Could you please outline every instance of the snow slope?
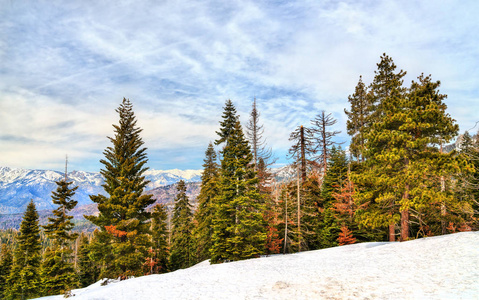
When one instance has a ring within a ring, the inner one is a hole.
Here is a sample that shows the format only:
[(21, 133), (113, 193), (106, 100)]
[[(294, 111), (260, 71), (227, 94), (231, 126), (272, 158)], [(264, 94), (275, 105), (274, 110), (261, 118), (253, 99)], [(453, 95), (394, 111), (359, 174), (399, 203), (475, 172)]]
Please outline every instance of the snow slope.
[[(401, 243), (366, 243), (287, 255), (282, 255), (210, 266), (206, 261), (193, 267), (167, 274), (145, 276), (102, 286), (98, 283), (86, 288), (72, 291), (76, 296), (71, 299), (113, 299), (117, 300), (164, 299), (479, 299), (479, 232), (466, 232), (443, 236), (420, 239)], [(61, 295), (41, 299), (64, 299)]]

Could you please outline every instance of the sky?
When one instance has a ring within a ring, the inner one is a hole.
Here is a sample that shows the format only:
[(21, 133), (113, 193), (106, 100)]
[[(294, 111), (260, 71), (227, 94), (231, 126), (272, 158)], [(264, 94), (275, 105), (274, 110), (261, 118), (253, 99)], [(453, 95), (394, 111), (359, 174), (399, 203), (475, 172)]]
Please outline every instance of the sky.
[(333, 129), (342, 131), (335, 140), (349, 144), (344, 109), (349, 107), (348, 95), (352, 94), (360, 76), (369, 85), (382, 53), (391, 56), (398, 68), (406, 71), (405, 86), (422, 73), (441, 81), (440, 93), (447, 94), (448, 113), (456, 120), (461, 132), (468, 130), (477, 131), (479, 118), (479, 1), (260, 1), (256, 0), (226, 1), (44, 1), (0, 0), (0, 167), (62, 170), (68, 154), (70, 169), (99, 172), (104, 149), (111, 144), (106, 136), (113, 136), (113, 124), (118, 122), (117, 108), (125, 96), (132, 102), (148, 155), (148, 166), (153, 169), (201, 169), (208, 142), (216, 140), (225, 100), (232, 99), (244, 126), (247, 121), (255, 96), (266, 140), (278, 159), (276, 167), (287, 164), (288, 136), (299, 125), (308, 125), (323, 109), (339, 121)]

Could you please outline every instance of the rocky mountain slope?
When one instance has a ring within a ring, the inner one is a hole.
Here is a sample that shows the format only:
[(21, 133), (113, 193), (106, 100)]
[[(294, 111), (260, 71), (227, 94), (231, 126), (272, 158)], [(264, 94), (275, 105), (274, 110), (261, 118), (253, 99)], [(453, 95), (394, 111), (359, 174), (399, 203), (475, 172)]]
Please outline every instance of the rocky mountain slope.
[[(22, 213), (30, 200), (33, 199), (36, 205), (38, 210), (49, 210), (53, 209), (51, 201), (51, 192), (57, 188), (55, 182), (62, 179), (65, 174), (61, 172), (48, 170), (39, 170), (17, 169), (6, 167), (0, 167), (0, 214), (9, 214)], [(103, 179), (100, 173), (79, 171), (73, 171), (68, 173), (68, 180), (72, 181), (74, 185), (79, 187), (74, 198), (79, 202), (79, 207), (85, 205), (92, 204), (89, 195), (103, 193)], [(147, 188), (149, 190), (154, 190), (158, 188), (170, 185), (182, 180), (186, 182), (199, 182), (201, 179), (201, 170), (175, 170), (149, 170), (144, 173), (147, 180), (151, 181)]]

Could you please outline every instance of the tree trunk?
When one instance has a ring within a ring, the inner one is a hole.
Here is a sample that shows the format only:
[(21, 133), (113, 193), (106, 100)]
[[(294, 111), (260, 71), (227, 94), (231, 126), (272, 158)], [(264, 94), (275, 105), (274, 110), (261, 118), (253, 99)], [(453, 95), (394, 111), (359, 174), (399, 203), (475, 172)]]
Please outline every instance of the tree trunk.
[(300, 201), (300, 186), (299, 173), (298, 171), (297, 184), (297, 206), (298, 220), (297, 224), (298, 228), (298, 252), (302, 251), (301, 250), (301, 233), (300, 222), (301, 218)]
[(301, 150), (301, 176), (302, 182), (305, 182), (306, 178), (306, 165), (305, 150), (305, 146), (304, 129), (302, 125), (301, 124), (300, 131)]
[[(403, 241), (407, 241), (409, 238), (409, 209), (407, 208), (401, 211), (401, 235), (400, 240)], [(403, 196), (403, 202), (408, 201), (409, 197), (409, 184), (406, 184), (406, 189)]]
[(393, 223), (389, 224), (389, 240), (390, 242), (394, 242), (395, 240), (395, 225), (396, 224)]
[[(442, 201), (441, 199), (441, 229), (442, 235), (445, 235), (446, 233), (446, 224), (445, 220), (446, 212), (446, 206), (443, 199)], [(441, 189), (441, 193), (444, 193), (445, 191), (445, 180), (444, 176), (442, 176), (440, 177)], [(440, 148), (440, 152), (443, 153), (443, 149), (442, 144), (441, 142)]]
[(404, 209), (406, 210), (401, 211), (401, 241), (407, 241), (409, 238), (409, 209)]

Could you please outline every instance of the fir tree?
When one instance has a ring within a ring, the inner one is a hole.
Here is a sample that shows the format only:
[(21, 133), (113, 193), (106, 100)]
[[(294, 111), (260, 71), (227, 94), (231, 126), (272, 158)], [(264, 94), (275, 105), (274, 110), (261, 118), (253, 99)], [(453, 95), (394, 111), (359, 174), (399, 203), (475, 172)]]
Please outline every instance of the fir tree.
[(197, 257), (198, 261), (202, 261), (210, 258), (210, 250), (212, 246), (212, 237), (213, 233), (212, 222), (214, 215), (215, 198), (218, 194), (219, 176), (219, 167), (218, 167), (216, 154), (212, 144), (210, 143), (205, 153), (205, 158), (204, 160), (201, 187), (198, 197), (198, 207), (194, 216), (196, 224), (194, 235), (196, 237)]
[(307, 179), (304, 183), (301, 198), (300, 208), (301, 212), (301, 233), (302, 245), (301, 249), (308, 250), (315, 250), (320, 248), (321, 243), (319, 236), (320, 231), (319, 230), (321, 218), (320, 219), (321, 197), (320, 174), (315, 170), (308, 175)]
[(354, 237), (353, 236), (352, 232), (349, 230), (347, 226), (342, 226), (341, 228), (341, 232), (339, 233), (338, 242), (340, 246), (343, 245), (353, 244), (356, 242), (356, 238)]
[(348, 96), (348, 100), (351, 106), (351, 110), (343, 109), (348, 118), (347, 123), (347, 132), (351, 137), (351, 141), (349, 149), (354, 157), (360, 161), (364, 161), (365, 143), (365, 139), (363, 133), (369, 125), (367, 122), (370, 111), (367, 109), (370, 107), (368, 93), (367, 89), (362, 80), (362, 76), (360, 76), (359, 81), (352, 96)]
[(318, 232), (320, 248), (325, 248), (332, 247), (337, 245), (337, 238), (340, 228), (334, 207), (335, 200), (334, 196), (340, 189), (347, 176), (348, 163), (345, 152), (340, 148), (333, 147), (331, 150), (331, 155), (328, 162), (328, 168), (321, 187), (321, 192), (320, 199), (318, 204), (320, 213), (318, 217)]
[(7, 287), (6, 282), (7, 284), (7, 279), (11, 271), (13, 262), (13, 257), (12, 252), (6, 244), (2, 244), (2, 247), (0, 255), (1, 256), (0, 263), (0, 299), (4, 299), (5, 297), (5, 291)]
[[(109, 233), (112, 250), (111, 261), (103, 260), (104, 270), (104, 275), (109, 277), (141, 275), (145, 258), (150, 248), (149, 239), (149, 222), (151, 215), (145, 208), (154, 203), (152, 196), (147, 194), (143, 194), (145, 188), (148, 183), (143, 174), (148, 168), (144, 167), (147, 162), (146, 148), (142, 148), (144, 143), (140, 136), (142, 129), (138, 128), (136, 119), (131, 102), (124, 98), (122, 103), (116, 111), (120, 116), (119, 125), (114, 125), (115, 136), (109, 139), (113, 145), (104, 150), (105, 159), (99, 161), (106, 167), (100, 171), (106, 181), (103, 187), (108, 196), (101, 195), (91, 196), (91, 200), (98, 204), (99, 215), (84, 216), (90, 221), (101, 228), (101, 232)], [(106, 235), (100, 238), (105, 239)], [(106, 257), (101, 255), (97, 257)]]
[(71, 244), (79, 235), (71, 232), (74, 226), (72, 221), (73, 217), (66, 214), (70, 211), (77, 205), (77, 201), (71, 199), (75, 193), (75, 191), (78, 187), (69, 188), (71, 182), (67, 182), (66, 173), (65, 171), (65, 179), (56, 182), (57, 186), (57, 190), (52, 192), (52, 203), (58, 206), (53, 212), (54, 218), (48, 217), (49, 223), (43, 227), (48, 238), (53, 242), (53, 246), (49, 248), (45, 251), (41, 269), (42, 277), (42, 287), (44, 291), (43, 295), (54, 295), (64, 293), (79, 285), (77, 279), (72, 261), (72, 251), (70, 247)]
[[(219, 133), (220, 137), (217, 143), (225, 142), (225, 146), (221, 152), (223, 157), (220, 174), (221, 181), (220, 186), (220, 194), (215, 204), (215, 215), (213, 221), (213, 245), (211, 250), (212, 262), (216, 263), (228, 260), (240, 260), (259, 256), (264, 250), (264, 244), (266, 239), (265, 226), (262, 214), (264, 208), (263, 202), (257, 188), (258, 181), (251, 164), (253, 158), (247, 141), (245, 140), (241, 126), (236, 115), (231, 113), (235, 110), (231, 101), (227, 101)], [(231, 124), (235, 125), (230, 129)]]
[(233, 104), (231, 100), (227, 100), (225, 104), (223, 115), (222, 114), (223, 121), (220, 122), (220, 131), (216, 132), (220, 138), (215, 141), (215, 146), (223, 143), (228, 143), (229, 138), (233, 132), (235, 128), (236, 123), (238, 120), (236, 109)]
[(81, 233), (79, 239), (78, 258), (77, 266), (78, 278), (79, 284), (81, 288), (86, 287), (94, 283), (96, 279), (96, 270), (95, 266), (93, 262), (88, 255), (90, 251), (89, 248), (89, 238), (85, 233)]
[(170, 259), (170, 266), (171, 270), (175, 270), (183, 268), (187, 268), (193, 265), (195, 261), (194, 250), (194, 242), (192, 233), (193, 229), (192, 217), (193, 217), (191, 205), (186, 194), (186, 186), (183, 180), (180, 180), (177, 187), (178, 193), (175, 202), (174, 212), (172, 220), (172, 239)]
[(151, 226), (152, 238), (152, 262), (154, 262), (153, 268), (150, 268), (150, 273), (157, 274), (164, 273), (168, 272), (168, 250), (169, 246), (167, 240), (168, 236), (167, 223), (167, 209), (165, 205), (159, 205), (159, 204), (154, 207), (152, 214), (152, 222)]
[[(459, 146), (459, 154), (468, 162), (471, 167), (471, 172), (463, 174), (459, 177), (461, 190), (460, 191), (464, 196), (461, 197), (469, 197), (475, 205), (479, 200), (479, 145), (478, 140), (473, 137), (467, 131), (462, 135), (462, 139)], [(475, 212), (477, 215), (479, 212)]]
[(17, 247), (14, 254), (14, 259), (11, 272), (7, 279), (7, 286), (5, 294), (5, 299), (26, 299), (40, 296), (41, 291), (39, 271), (40, 265), (40, 253), (41, 249), (40, 230), (38, 223), (38, 214), (32, 200), (27, 207), (20, 226), (20, 233), (17, 239)]

